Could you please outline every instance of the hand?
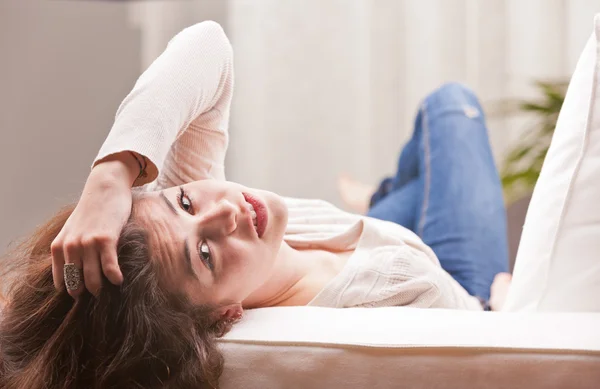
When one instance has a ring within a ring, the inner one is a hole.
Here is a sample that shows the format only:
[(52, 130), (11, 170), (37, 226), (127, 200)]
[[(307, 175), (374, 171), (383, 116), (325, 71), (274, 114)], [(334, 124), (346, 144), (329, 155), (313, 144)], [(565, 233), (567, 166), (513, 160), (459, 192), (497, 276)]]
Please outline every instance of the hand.
[(508, 292), (512, 279), (512, 275), (509, 273), (498, 273), (495, 277), (493, 282), (491, 286), (491, 294), (489, 303), (493, 311), (499, 311), (503, 308)]
[(75, 209), (51, 245), (53, 281), (58, 289), (63, 283), (63, 269), (65, 263), (72, 263), (82, 271), (84, 284), (77, 289), (68, 291), (71, 296), (75, 297), (81, 294), (84, 288), (96, 296), (101, 288), (102, 272), (112, 284), (118, 285), (122, 283), (123, 277), (118, 265), (116, 249), (121, 230), (130, 216), (132, 203), (131, 186), (139, 170), (133, 157), (129, 160), (122, 154), (95, 166), (87, 180), (81, 197)]

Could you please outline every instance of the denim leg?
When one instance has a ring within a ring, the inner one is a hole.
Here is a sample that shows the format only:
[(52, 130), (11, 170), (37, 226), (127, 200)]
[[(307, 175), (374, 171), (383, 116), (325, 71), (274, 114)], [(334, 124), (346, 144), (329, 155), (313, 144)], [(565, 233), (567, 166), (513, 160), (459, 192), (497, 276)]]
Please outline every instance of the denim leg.
[(398, 161), (397, 172), (393, 180), (392, 190), (398, 189), (419, 176), (419, 146), (421, 142), (422, 134), (422, 119), (421, 115), (417, 115), (414, 125), (413, 133), (411, 138), (404, 147), (401, 153)]
[[(419, 172), (418, 170), (419, 162), (418, 155), (421, 132), (421, 117), (417, 116), (412, 137), (404, 147), (401, 152), (398, 160), (396, 176), (386, 178), (380, 183), (378, 188), (371, 198), (369, 207), (373, 208), (377, 203), (386, 198), (391, 192), (399, 189), (409, 182), (418, 177)], [(401, 223), (400, 224), (408, 228), (409, 227)]]
[(426, 98), (420, 112), (423, 122), (419, 157), (422, 173), (419, 178), (422, 182), (422, 198), (416, 231), (437, 255), (443, 267), (471, 294), (488, 300), (493, 277), (498, 273), (508, 271), (508, 249), (506, 225), (506, 215), (499, 176), (492, 155), (483, 111), (474, 93), (460, 84), (446, 84)]
[(446, 84), (427, 97), (422, 105), (415, 123), (414, 135), (400, 157), (399, 168), (392, 190), (369, 211), (369, 216), (396, 222), (416, 232), (437, 255), (443, 268), (451, 274), (470, 294), (489, 300), (490, 287), (496, 273), (508, 270), (508, 252), (505, 211), (500, 181), (493, 159), (482, 109), (474, 94), (460, 84)]
[(371, 199), (369, 210), (367, 216), (396, 223), (401, 225), (413, 231), (416, 231), (417, 219), (417, 209), (420, 203), (419, 202), (422, 197), (422, 184), (418, 182), (419, 170), (419, 146), (421, 142), (422, 126), (422, 122), (421, 115), (418, 115), (415, 121), (413, 133), (411, 138), (403, 148), (398, 159), (397, 170), (396, 174), (392, 177), (385, 178), (380, 184), (378, 189), (374, 194)]
[(419, 202), (422, 197), (422, 185), (418, 179), (414, 179), (399, 188), (387, 193), (385, 197), (379, 201), (369, 209), (367, 216), (382, 220), (393, 222), (413, 231), (415, 231), (417, 224), (417, 210), (419, 207)]

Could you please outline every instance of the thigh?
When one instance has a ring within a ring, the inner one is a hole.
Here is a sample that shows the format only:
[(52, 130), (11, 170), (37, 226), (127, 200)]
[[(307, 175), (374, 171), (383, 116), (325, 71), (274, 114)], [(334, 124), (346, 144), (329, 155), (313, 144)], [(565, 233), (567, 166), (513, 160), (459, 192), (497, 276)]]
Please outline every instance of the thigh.
[(496, 273), (508, 270), (508, 249), (506, 231), (506, 218), (501, 186), (489, 143), (488, 134), (482, 109), (474, 94), (465, 87), (455, 84), (450, 84), (438, 90), (426, 99), (420, 113), (423, 119), (422, 133), (419, 153), (421, 173), (418, 178), (422, 189), (422, 201), (417, 217), (416, 231), (437, 255), (443, 268), (447, 271), (470, 293), (485, 299), (489, 298), (489, 289)]

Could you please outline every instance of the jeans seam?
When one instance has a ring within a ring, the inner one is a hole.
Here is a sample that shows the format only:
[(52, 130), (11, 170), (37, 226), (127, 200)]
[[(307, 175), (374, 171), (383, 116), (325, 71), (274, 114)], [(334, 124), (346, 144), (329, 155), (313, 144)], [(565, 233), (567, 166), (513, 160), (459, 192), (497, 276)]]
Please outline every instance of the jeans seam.
[(429, 137), (429, 126), (426, 106), (426, 102), (423, 102), (421, 109), (421, 113), (423, 117), (423, 124), (422, 122), (423, 130), (424, 158), (425, 175), (424, 173), (424, 182), (423, 201), (419, 223), (417, 231), (420, 238), (423, 238), (424, 228), (426, 216), (426, 212), (428, 208), (430, 184), (431, 177), (430, 160)]

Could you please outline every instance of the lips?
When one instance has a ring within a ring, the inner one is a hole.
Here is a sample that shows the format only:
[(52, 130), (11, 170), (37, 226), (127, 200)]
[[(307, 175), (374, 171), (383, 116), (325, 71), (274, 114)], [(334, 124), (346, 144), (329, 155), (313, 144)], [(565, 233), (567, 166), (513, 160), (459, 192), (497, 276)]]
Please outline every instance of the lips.
[(247, 202), (252, 205), (253, 208), (256, 213), (256, 230), (259, 238), (262, 238), (267, 226), (268, 220), (268, 214), (267, 209), (264, 203), (256, 197), (251, 194), (247, 193), (242, 193), (246, 201)]

